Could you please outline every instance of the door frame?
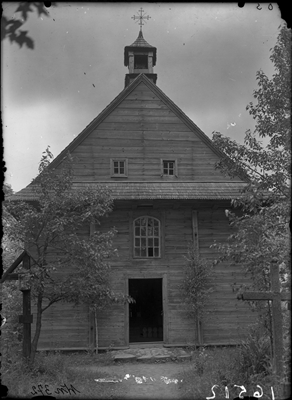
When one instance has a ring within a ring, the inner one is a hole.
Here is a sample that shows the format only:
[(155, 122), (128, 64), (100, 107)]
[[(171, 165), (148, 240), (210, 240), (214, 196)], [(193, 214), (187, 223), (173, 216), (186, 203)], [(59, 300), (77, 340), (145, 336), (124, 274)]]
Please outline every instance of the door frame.
[[(153, 273), (149, 274), (143, 273), (138, 273), (140, 272), (134, 273), (127, 274), (124, 275), (125, 289), (125, 294), (129, 295), (129, 279), (162, 279), (162, 297), (163, 319), (163, 344), (168, 344), (169, 333), (168, 330), (168, 307), (167, 284), (167, 273)], [(124, 329), (125, 343), (128, 347), (130, 345), (129, 338), (129, 303), (125, 304), (124, 321)]]

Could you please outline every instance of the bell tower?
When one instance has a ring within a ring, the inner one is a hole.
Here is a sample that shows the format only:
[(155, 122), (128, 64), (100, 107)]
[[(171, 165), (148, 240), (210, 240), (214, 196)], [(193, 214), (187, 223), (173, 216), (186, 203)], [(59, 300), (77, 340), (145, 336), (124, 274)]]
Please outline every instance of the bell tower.
[(156, 84), (157, 78), (157, 74), (153, 74), (153, 68), (156, 64), (156, 47), (152, 46), (144, 39), (142, 31), (143, 20), (149, 19), (151, 17), (143, 15), (143, 10), (141, 7), (139, 16), (133, 16), (132, 19), (139, 20), (140, 29), (138, 37), (134, 43), (129, 46), (126, 46), (124, 50), (124, 65), (128, 67), (129, 72), (125, 78), (125, 87), (127, 87), (140, 73), (144, 73), (152, 82)]

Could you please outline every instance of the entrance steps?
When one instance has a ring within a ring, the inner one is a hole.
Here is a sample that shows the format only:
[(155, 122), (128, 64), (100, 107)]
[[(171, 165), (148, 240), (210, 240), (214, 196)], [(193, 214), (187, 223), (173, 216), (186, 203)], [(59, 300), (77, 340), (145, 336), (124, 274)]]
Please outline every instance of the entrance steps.
[(115, 362), (143, 362), (147, 363), (162, 362), (178, 362), (187, 361), (192, 358), (192, 352), (185, 350), (181, 348), (165, 348), (160, 345), (153, 346), (153, 344), (145, 345), (141, 344), (137, 347), (132, 345), (129, 349), (116, 351), (112, 351), (112, 357)]

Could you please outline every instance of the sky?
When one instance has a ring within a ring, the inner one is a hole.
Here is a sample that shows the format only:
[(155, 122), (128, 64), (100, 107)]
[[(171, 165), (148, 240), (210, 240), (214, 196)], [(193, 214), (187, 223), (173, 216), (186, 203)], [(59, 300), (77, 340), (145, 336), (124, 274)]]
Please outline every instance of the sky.
[[(242, 143), (246, 129), (254, 129), (254, 121), (246, 109), (247, 104), (253, 100), (253, 91), (257, 89), (256, 72), (261, 69), (271, 78), (273, 71), (273, 65), (269, 58), (271, 49), (276, 43), (280, 25), (284, 23), (277, 3), (246, 3), (242, 9), (235, 3), (154, 3), (56, 2), (57, 6), (48, 8), (49, 17), (30, 13), (28, 19), (21, 29), (28, 31), (28, 35), (33, 38), (35, 46), (33, 50), (10, 43), (7, 39), (2, 42), (2, 94), (2, 118), (4, 149), (4, 158), (6, 166), (5, 182), (10, 184), (15, 192), (27, 186), (37, 175), (38, 165), (43, 151), (49, 146), (55, 157), (124, 89), (124, 78), (128, 71), (124, 64), (124, 47), (132, 44), (138, 36), (139, 26), (132, 16), (137, 15), (141, 7), (151, 18), (144, 23), (143, 36), (148, 43), (157, 48), (157, 61), (154, 71), (157, 75), (157, 86), (211, 139), (213, 130)], [(4, 15), (10, 18), (17, 17), (17, 3), (4, 3), (2, 5)]]

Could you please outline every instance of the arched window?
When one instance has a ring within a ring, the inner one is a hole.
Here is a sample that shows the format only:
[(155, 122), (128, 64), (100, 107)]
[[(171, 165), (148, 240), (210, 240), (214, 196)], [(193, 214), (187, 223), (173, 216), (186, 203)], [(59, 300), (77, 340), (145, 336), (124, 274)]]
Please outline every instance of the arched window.
[(147, 258), (151, 258), (160, 257), (160, 221), (155, 218), (147, 216), (143, 216), (138, 218), (134, 220), (134, 257)]

